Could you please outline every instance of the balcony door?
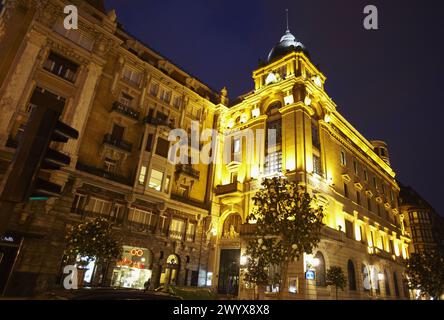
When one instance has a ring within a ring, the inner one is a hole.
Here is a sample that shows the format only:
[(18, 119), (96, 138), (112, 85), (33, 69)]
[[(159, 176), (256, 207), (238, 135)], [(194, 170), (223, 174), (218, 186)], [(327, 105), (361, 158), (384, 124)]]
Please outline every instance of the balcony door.
[(124, 130), (125, 128), (121, 126), (114, 124), (112, 132), (112, 136), (113, 140), (115, 140), (119, 141), (123, 140)]

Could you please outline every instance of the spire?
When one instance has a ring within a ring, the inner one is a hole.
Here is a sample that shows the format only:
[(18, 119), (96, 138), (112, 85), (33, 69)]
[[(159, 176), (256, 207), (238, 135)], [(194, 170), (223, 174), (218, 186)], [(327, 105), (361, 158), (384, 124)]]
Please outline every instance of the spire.
[(286, 10), (286, 31), (287, 33), (290, 32), (289, 27), (289, 19), (288, 12), (288, 8), (284, 10)]

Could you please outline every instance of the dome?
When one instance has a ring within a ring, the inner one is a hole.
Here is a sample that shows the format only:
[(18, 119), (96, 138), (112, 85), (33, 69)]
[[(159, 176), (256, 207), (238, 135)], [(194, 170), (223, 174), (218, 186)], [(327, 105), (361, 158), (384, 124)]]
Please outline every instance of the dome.
[(285, 34), (281, 37), (280, 42), (275, 45), (270, 52), (268, 56), (268, 62), (274, 61), (284, 56), (293, 51), (302, 51), (308, 55), (308, 52), (305, 47), (303, 43), (297, 40), (291, 32), (287, 29)]

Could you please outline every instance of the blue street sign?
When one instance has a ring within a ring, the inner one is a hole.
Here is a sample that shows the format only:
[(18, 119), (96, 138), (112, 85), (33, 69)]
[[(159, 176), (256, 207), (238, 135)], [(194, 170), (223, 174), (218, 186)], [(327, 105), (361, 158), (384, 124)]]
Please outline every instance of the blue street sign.
[(305, 274), (305, 278), (308, 280), (314, 280), (315, 278), (315, 271), (313, 270), (308, 270)]

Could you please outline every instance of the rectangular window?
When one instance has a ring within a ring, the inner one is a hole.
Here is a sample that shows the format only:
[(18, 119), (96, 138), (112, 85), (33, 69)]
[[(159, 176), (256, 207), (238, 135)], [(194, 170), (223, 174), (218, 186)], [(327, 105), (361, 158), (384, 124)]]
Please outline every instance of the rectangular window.
[(343, 186), (344, 186), (344, 196), (348, 198), (349, 196), (348, 190), (348, 186), (345, 182)]
[(282, 153), (280, 150), (279, 152), (275, 152), (267, 155), (265, 159), (265, 174), (271, 174), (278, 173), (282, 172)]
[(73, 213), (80, 213), (81, 209), (82, 211), (86, 203), (86, 199), (87, 199), (86, 195), (78, 194), (76, 194), (74, 198), (74, 200), (72, 204), (71, 211)]
[(346, 236), (351, 239), (354, 239), (354, 232), (353, 223), (347, 220), (345, 220), (345, 228)]
[(163, 178), (163, 172), (153, 169), (152, 168), (149, 183), (149, 187), (158, 191), (161, 191), (162, 182)]
[(367, 197), (367, 206), (369, 211), (372, 211), (371, 198), (369, 197)]
[(174, 98), (173, 106), (177, 109), (181, 109), (180, 108), (182, 105), (182, 97), (178, 97), (180, 96)]
[(387, 194), (385, 192), (385, 184), (383, 183), (381, 183), (382, 193), (383, 195)]
[(150, 226), (153, 226), (155, 222), (155, 215), (150, 211), (137, 209), (135, 208), (131, 210), (130, 211), (128, 215), (128, 220), (132, 222), (133, 222)]
[(111, 202), (100, 199), (97, 198), (91, 197), (88, 205), (90, 210), (93, 212), (105, 215), (108, 215), (110, 212), (111, 206)]
[(168, 157), (169, 145), (169, 141), (165, 139), (161, 138), (157, 138), (156, 154), (162, 157), (166, 158)]
[(321, 160), (319, 156), (313, 155), (313, 170), (315, 174), (322, 175), (322, 171)]
[(66, 29), (62, 23), (57, 23), (54, 29), (56, 32), (80, 46), (89, 51), (92, 51), (94, 44), (94, 38), (81, 31), (80, 29)]
[(152, 150), (153, 136), (153, 134), (149, 134), (147, 138), (145, 150), (149, 152)]
[(360, 191), (356, 191), (356, 200), (357, 204), (361, 205), (361, 196)]
[(185, 221), (180, 219), (173, 218), (170, 225), (169, 234), (170, 238), (180, 240), (182, 241), (185, 230)]
[(373, 177), (373, 185), (376, 190), (377, 188), (377, 178), (375, 177)]
[(142, 77), (142, 73), (140, 72), (138, 72), (127, 67), (125, 67), (123, 73), (123, 79), (132, 83), (136, 85), (139, 85), (141, 81)]
[(125, 128), (116, 124), (113, 125), (112, 133), (112, 135), (111, 133), (113, 139), (119, 141), (123, 140), (124, 132)]
[(196, 224), (192, 223), (189, 223), (187, 227), (186, 238), (187, 241), (193, 242), (194, 240), (195, 234)]
[(353, 162), (353, 164), (354, 172), (357, 176), (359, 172), (358, 171), (358, 165), (355, 159)]
[(161, 91), (160, 98), (161, 99), (165, 102), (169, 104), (171, 100), (172, 91), (171, 93), (171, 91), (162, 89)]
[(346, 166), (346, 156), (344, 151), (341, 151), (340, 156), (341, 165), (344, 166)]
[(115, 173), (117, 168), (117, 162), (114, 160), (107, 158), (105, 158), (104, 163), (104, 170), (107, 172), (111, 173)]
[(122, 93), (119, 100), (120, 103), (125, 106), (131, 106), (134, 98), (131, 96), (123, 92)]
[(318, 125), (317, 123), (313, 121), (312, 124), (312, 144), (314, 148), (320, 149), (320, 141)]
[(236, 138), (235, 140), (234, 138), (233, 147), (233, 153), (239, 153), (240, 151), (241, 142), (240, 138)]
[(159, 84), (154, 82), (153, 82), (150, 87), (150, 94), (154, 96), (157, 96), (159, 89)]
[(44, 64), (44, 69), (70, 82), (74, 83), (76, 78), (77, 73), (79, 66), (75, 63), (55, 53), (51, 52), (48, 57)]
[(140, 172), (139, 174), (139, 178), (138, 180), (139, 184), (143, 185), (145, 182), (146, 175), (147, 171), (147, 167), (145, 166), (141, 166)]
[(167, 176), (165, 180), (164, 192), (167, 193), (169, 193), (169, 188), (170, 184), (171, 176)]
[(366, 170), (362, 171), (364, 172), (364, 180), (367, 181), (368, 181), (368, 174)]

